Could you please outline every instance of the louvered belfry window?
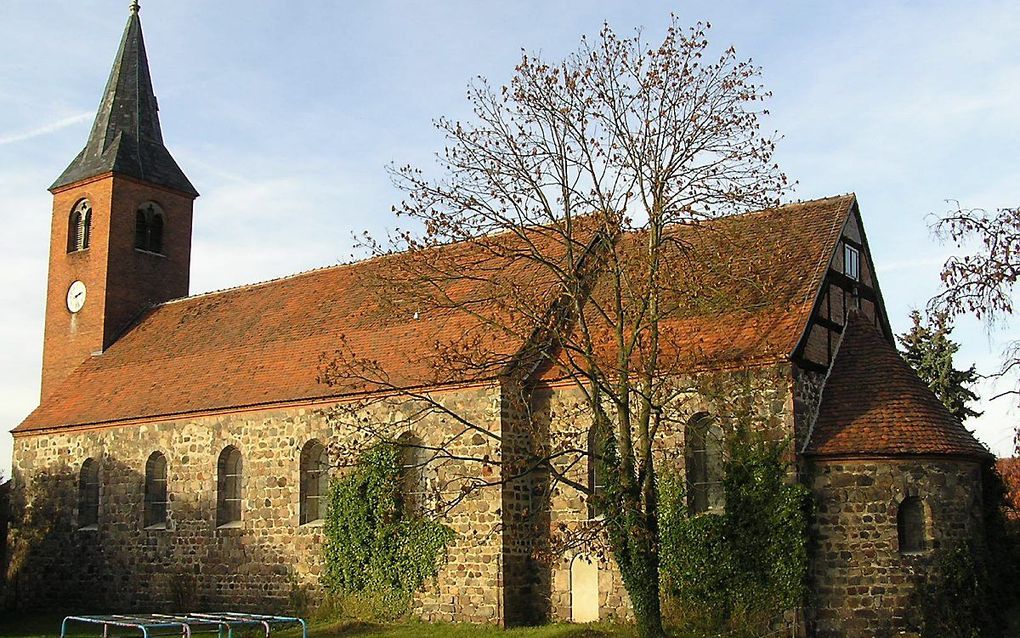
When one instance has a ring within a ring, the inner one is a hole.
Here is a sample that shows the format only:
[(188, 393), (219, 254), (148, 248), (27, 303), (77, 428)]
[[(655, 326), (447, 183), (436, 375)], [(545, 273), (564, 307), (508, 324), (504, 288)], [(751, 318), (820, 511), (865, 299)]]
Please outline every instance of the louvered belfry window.
[(92, 211), (90, 203), (86, 198), (78, 202), (73, 209), (69, 218), (68, 231), (67, 252), (71, 253), (89, 248), (91, 231)]
[(136, 212), (135, 237), (135, 249), (158, 254), (163, 254), (163, 239), (165, 223), (165, 216), (161, 208), (152, 201), (140, 207)]
[(242, 499), (242, 457), (240, 451), (233, 446), (229, 446), (221, 452), (218, 464), (217, 489), (217, 526), (223, 526), (241, 521)]

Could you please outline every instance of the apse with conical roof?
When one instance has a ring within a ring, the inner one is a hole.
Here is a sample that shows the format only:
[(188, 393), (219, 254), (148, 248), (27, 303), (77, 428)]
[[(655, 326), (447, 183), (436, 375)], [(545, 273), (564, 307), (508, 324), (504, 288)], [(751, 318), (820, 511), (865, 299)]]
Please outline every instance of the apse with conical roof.
[(988, 459), (991, 455), (941, 402), (862, 312), (854, 310), (849, 313), (846, 326), (825, 385), (805, 453), (814, 456), (952, 456)]
[(49, 188), (54, 190), (103, 174), (112, 173), (128, 176), (194, 196), (199, 194), (164, 145), (158, 114), (158, 105), (154, 92), (146, 53), (137, 3), (133, 3), (114, 64), (86, 146)]

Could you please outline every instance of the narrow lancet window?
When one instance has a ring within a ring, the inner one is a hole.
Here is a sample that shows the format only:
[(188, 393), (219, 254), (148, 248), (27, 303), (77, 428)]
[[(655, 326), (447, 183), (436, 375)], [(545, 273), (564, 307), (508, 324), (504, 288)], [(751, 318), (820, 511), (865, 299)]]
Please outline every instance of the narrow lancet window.
[(324, 514), (324, 501), (327, 485), (327, 459), (325, 447), (318, 440), (312, 440), (307, 442), (302, 450), (300, 462), (300, 521), (302, 525), (322, 521)]
[(145, 475), (144, 518), (144, 527), (152, 529), (158, 529), (165, 528), (167, 520), (168, 493), (167, 488), (167, 459), (162, 453), (157, 451), (150, 456), (146, 464)]
[(419, 516), (426, 507), (426, 493), (427, 489), (425, 473), (429, 458), (423, 441), (411, 432), (406, 432), (398, 438), (398, 461), (400, 469), (400, 497), (404, 514), (408, 516)]
[(915, 496), (909, 496), (900, 504), (897, 514), (897, 522), (899, 546), (900, 553), (916, 553), (924, 551), (925, 547), (924, 533), (925, 529), (925, 515), (923, 502)]
[(240, 523), (242, 506), (242, 457), (240, 451), (233, 446), (229, 446), (221, 452), (218, 463), (217, 488), (217, 526), (221, 527)]
[(688, 422), (685, 432), (685, 467), (688, 507), (691, 514), (698, 514), (721, 509), (723, 504), (723, 486), (722, 482), (723, 466), (721, 433), (709, 414), (701, 413), (696, 415)]
[(608, 434), (605, 427), (595, 424), (588, 430), (587, 439), (588, 483), (589, 490), (588, 499), (588, 515), (591, 520), (605, 515), (606, 510), (605, 495), (605, 456)]
[(90, 458), (83, 462), (80, 472), (79, 479), (78, 512), (78, 528), (83, 529), (94, 529), (98, 524), (100, 488), (99, 477), (99, 468), (97, 462)]

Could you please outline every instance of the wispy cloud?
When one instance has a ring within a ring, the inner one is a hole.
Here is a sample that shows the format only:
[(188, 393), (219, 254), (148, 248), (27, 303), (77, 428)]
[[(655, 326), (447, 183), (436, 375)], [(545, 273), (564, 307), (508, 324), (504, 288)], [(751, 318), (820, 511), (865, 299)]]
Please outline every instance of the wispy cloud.
[(948, 253), (944, 255), (920, 257), (915, 259), (908, 259), (892, 261), (888, 261), (876, 264), (876, 269), (881, 276), (893, 272), (911, 270), (922, 268), (928, 269), (937, 268), (941, 268), (950, 255)]
[(94, 111), (90, 111), (63, 118), (57, 121), (38, 127), (29, 130), (4, 134), (0, 134), (0, 145), (6, 145), (32, 139), (44, 135), (49, 134), (73, 125), (90, 120), (94, 115)]

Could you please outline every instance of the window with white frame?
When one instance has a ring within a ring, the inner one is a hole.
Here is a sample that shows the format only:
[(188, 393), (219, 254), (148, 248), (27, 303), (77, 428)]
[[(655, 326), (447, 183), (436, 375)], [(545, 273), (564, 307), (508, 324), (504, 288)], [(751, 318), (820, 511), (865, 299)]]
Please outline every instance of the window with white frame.
[(844, 244), (844, 274), (854, 281), (860, 281), (860, 253), (858, 249), (848, 244)]

